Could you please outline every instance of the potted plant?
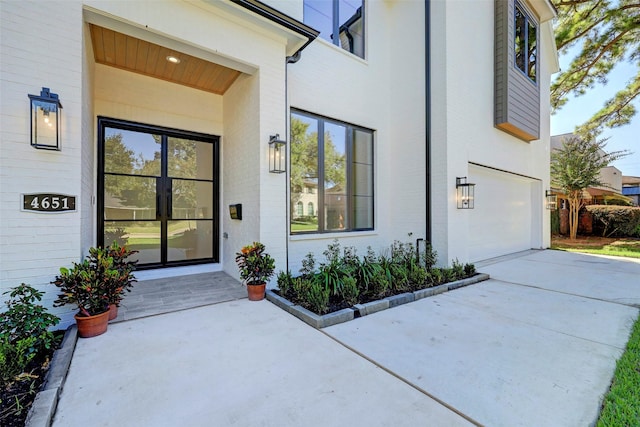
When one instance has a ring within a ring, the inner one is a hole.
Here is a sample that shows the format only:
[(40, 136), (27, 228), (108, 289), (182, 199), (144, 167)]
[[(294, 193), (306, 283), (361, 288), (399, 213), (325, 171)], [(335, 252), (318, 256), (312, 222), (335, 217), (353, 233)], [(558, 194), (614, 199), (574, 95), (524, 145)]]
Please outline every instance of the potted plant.
[[(121, 300), (125, 291), (129, 291), (135, 278), (132, 273), (137, 261), (127, 261), (127, 257), (134, 252), (115, 244), (107, 248), (91, 248), (87, 257), (81, 264), (74, 263), (73, 268), (60, 268), (60, 274), (52, 283), (59, 287), (61, 291), (54, 303), (56, 307), (68, 304), (76, 304), (79, 310), (75, 317), (78, 328), (78, 334), (82, 337), (92, 337), (106, 332), (110, 313), (109, 307), (112, 303), (117, 307)], [(117, 315), (116, 308), (113, 313)]]
[(90, 262), (95, 262), (98, 266), (100, 264), (99, 260), (105, 257), (112, 259), (111, 266), (107, 261), (108, 272), (105, 276), (107, 291), (107, 297), (110, 309), (109, 320), (116, 319), (118, 312), (118, 308), (124, 296), (124, 292), (130, 292), (134, 282), (137, 281), (133, 273), (136, 268), (138, 261), (130, 261), (129, 257), (138, 252), (119, 245), (115, 240), (111, 246), (103, 250), (99, 248), (91, 248), (89, 258)]
[(109, 301), (105, 281), (100, 277), (97, 265), (86, 259), (79, 264), (74, 262), (73, 268), (69, 269), (64, 267), (60, 268), (60, 273), (52, 283), (60, 288), (60, 293), (54, 303), (54, 307), (59, 307), (68, 304), (76, 304), (80, 311), (74, 316), (78, 327), (78, 335), (86, 338), (96, 336), (106, 332), (107, 328), (109, 312)]
[(253, 244), (243, 247), (239, 253), (236, 253), (235, 259), (240, 271), (240, 277), (247, 286), (249, 300), (254, 301), (262, 300), (264, 298), (266, 286), (266, 281), (273, 276), (275, 267), (275, 261), (269, 254), (265, 253), (265, 245), (259, 242), (254, 242)]

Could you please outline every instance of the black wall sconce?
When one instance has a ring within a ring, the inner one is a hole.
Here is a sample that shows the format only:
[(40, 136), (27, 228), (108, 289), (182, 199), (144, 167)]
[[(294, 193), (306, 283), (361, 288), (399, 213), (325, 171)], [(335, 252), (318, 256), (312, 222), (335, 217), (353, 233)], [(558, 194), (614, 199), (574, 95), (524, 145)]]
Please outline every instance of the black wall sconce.
[(269, 173), (282, 173), (286, 172), (286, 141), (280, 140), (279, 134), (270, 136), (269, 142)]
[(51, 93), (49, 88), (43, 87), (39, 96), (29, 94), (30, 102), (31, 130), (31, 146), (37, 149), (42, 149), (60, 151), (61, 133), (61, 111), (62, 107), (57, 94)]
[(553, 194), (551, 190), (546, 190), (545, 192), (546, 204), (546, 208), (549, 210), (556, 210), (557, 208), (557, 195)]
[(457, 209), (474, 209), (474, 190), (475, 184), (467, 182), (467, 177), (456, 177), (456, 191)]

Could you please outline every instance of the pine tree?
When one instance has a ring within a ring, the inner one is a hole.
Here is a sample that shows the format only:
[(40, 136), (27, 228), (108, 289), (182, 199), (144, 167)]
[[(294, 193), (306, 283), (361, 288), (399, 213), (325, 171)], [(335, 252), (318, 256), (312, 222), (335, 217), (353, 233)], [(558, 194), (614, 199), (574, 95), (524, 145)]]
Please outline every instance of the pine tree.
[(556, 78), (551, 87), (551, 102), (554, 112), (566, 104), (569, 95), (581, 96), (597, 84), (607, 84), (610, 71), (620, 62), (629, 61), (638, 65), (638, 73), (622, 88), (616, 88), (617, 92), (585, 123), (577, 128), (576, 132), (587, 138), (593, 138), (601, 133), (603, 127), (613, 128), (628, 124), (636, 113), (636, 108), (632, 103), (640, 94), (640, 0), (552, 0), (558, 11), (558, 19), (555, 27), (556, 41), (559, 52), (564, 53), (574, 46), (581, 45), (580, 53), (573, 60), (568, 69), (562, 71)]

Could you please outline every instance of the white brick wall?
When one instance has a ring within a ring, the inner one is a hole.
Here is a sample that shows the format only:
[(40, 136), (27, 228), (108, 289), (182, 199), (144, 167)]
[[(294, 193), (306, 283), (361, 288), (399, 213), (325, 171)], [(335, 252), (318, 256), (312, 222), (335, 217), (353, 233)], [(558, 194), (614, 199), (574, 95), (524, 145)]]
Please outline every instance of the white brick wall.
[[(81, 259), (81, 237), (80, 232), (81, 212), (58, 214), (40, 214), (21, 211), (21, 193), (50, 192), (76, 195), (79, 206), (83, 203), (81, 190), (82, 132), (81, 120), (82, 96), (82, 9), (78, 2), (46, 2), (25, 1), (3, 3), (0, 12), (0, 97), (1, 101), (0, 128), (0, 243), (0, 290), (3, 291), (24, 281), (41, 289), (55, 291), (49, 281), (53, 279), (59, 267)], [(51, 152), (30, 148), (29, 102), (27, 94), (39, 94), (43, 86), (58, 94), (62, 103), (62, 152)], [(53, 298), (54, 292), (49, 292), (46, 298), (48, 303)], [(42, 27), (45, 31), (33, 31)]]
[[(366, 2), (366, 59), (360, 59), (320, 39), (306, 47), (299, 62), (285, 67), (286, 37), (258, 20), (248, 21), (215, 3), (78, 1), (3, 2), (0, 14), (0, 290), (26, 281), (46, 289), (60, 267), (81, 259), (95, 242), (96, 224), (96, 115), (221, 135), (221, 233), (228, 233), (228, 239), (221, 239), (221, 261), (226, 272), (238, 276), (233, 256), (244, 245), (260, 239), (277, 261), (277, 268), (297, 271), (306, 252), (314, 251), (318, 258), (335, 237), (345, 246), (356, 246), (361, 256), (369, 245), (378, 251), (397, 239), (409, 242), (425, 236), (425, 136), (424, 2)], [(455, 209), (455, 176), (469, 176), (469, 161), (539, 178), (537, 189), (532, 189), (532, 202), (548, 185), (548, 91), (542, 90), (542, 140), (525, 143), (493, 128), (493, 4), (489, 2), (433, 2), (432, 7), (432, 169), (432, 200), (433, 242), (443, 265), (453, 258), (467, 261), (471, 211)], [(288, 140), (287, 100), (289, 106), (375, 130), (375, 231), (369, 232), (298, 236), (287, 236), (287, 175), (268, 174), (268, 138), (275, 133)], [(88, 19), (104, 19), (121, 30), (144, 31), (151, 39), (170, 40), (248, 71), (221, 97), (94, 63), (89, 34), (83, 19), (83, 6)], [(38, 93), (43, 85), (59, 94), (64, 107), (62, 152), (45, 152), (29, 147), (28, 93)], [(78, 195), (79, 212), (53, 215), (20, 212), (20, 194), (45, 191)], [(302, 21), (302, 0), (269, 0), (270, 5)], [(548, 213), (539, 207), (532, 217), (542, 217), (542, 225), (533, 240), (548, 245)], [(540, 86), (548, 88), (551, 58), (541, 54)], [(227, 210), (230, 203), (243, 203), (243, 221), (230, 220)], [(552, 43), (550, 33), (541, 30), (542, 47)], [(474, 34), (474, 48), (469, 50), (469, 34)], [(45, 33), (31, 30), (36, 27), (46, 28)], [(285, 99), (285, 72), (289, 98)]]
[[(355, 246), (361, 256), (365, 254), (367, 245), (377, 251), (388, 246), (393, 240), (412, 241), (425, 235), (425, 108), (424, 15), (423, 2), (366, 2), (366, 58), (363, 60), (319, 38), (304, 50), (300, 61), (289, 66), (289, 90), (291, 107), (369, 128), (374, 130), (375, 192), (375, 228), (374, 232), (295, 236), (290, 239), (289, 265), (292, 272), (297, 272), (306, 253), (312, 250), (320, 260), (322, 253), (334, 238), (339, 238), (342, 246)], [(398, 48), (410, 45), (410, 49)]]
[[(474, 215), (474, 223), (478, 223), (477, 215), (486, 215), (486, 219), (507, 213), (496, 210), (487, 214), (474, 210), (457, 210), (455, 203), (455, 177), (470, 176), (470, 162), (476, 163), (536, 178), (541, 189), (549, 188), (549, 164), (548, 159), (549, 131), (548, 84), (552, 58), (545, 49), (549, 50), (551, 41), (545, 29), (541, 27), (540, 84), (541, 89), (541, 139), (528, 144), (493, 127), (493, 80), (494, 6), (486, 2), (432, 2), (432, 88), (433, 198), (434, 244), (443, 262), (456, 258), (466, 262), (469, 258), (468, 242), (474, 230), (470, 226), (470, 218)], [(549, 241), (548, 212), (544, 211), (540, 190), (536, 190), (536, 199), (531, 202), (535, 220), (531, 245), (546, 247)], [(482, 188), (476, 187), (476, 204), (491, 202), (480, 198), (481, 192), (500, 192), (499, 188)], [(473, 49), (469, 49), (469, 34), (474, 34)], [(512, 236), (503, 235), (507, 240)]]

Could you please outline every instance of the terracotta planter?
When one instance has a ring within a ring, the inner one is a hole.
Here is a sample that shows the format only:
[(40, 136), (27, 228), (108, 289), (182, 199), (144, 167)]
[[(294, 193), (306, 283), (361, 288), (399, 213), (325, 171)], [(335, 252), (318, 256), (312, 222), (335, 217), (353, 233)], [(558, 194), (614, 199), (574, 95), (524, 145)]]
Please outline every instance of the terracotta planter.
[(90, 317), (74, 315), (78, 329), (78, 335), (83, 338), (88, 338), (100, 335), (106, 332), (107, 330), (109, 318), (109, 310), (102, 313)]
[(116, 319), (118, 314), (118, 306), (115, 304), (110, 304), (109, 307), (109, 315), (108, 320), (110, 321)]
[(248, 298), (251, 301), (259, 301), (265, 298), (266, 283), (259, 283), (257, 284), (247, 284)]

